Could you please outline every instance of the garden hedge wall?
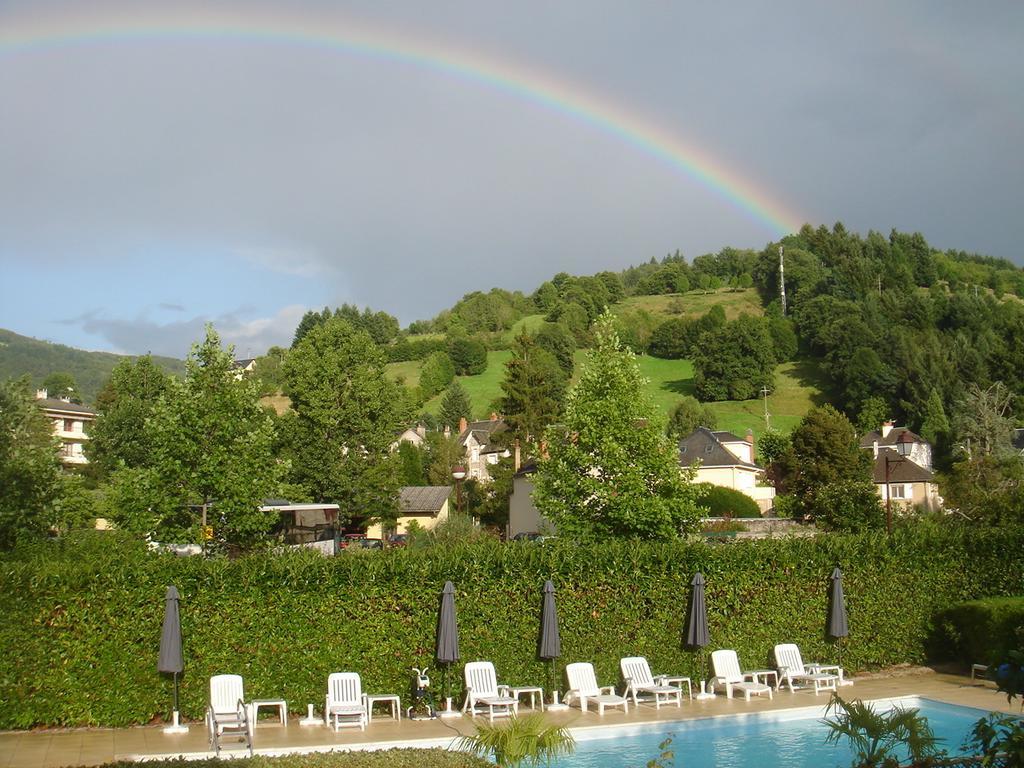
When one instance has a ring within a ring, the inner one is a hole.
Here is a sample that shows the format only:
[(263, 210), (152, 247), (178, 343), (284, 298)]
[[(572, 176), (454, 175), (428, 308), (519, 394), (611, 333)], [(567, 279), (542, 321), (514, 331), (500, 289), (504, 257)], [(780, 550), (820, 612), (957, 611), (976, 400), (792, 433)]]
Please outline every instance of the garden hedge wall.
[[(837, 651), (824, 636), (829, 576), (835, 564), (843, 568), (851, 634), (843, 646), (843, 664), (853, 670), (923, 660), (937, 613), (961, 601), (987, 596), (1024, 594), (1024, 530), (911, 529), (898, 530), (890, 542), (884, 534), (840, 535), (727, 543), (550, 542), (507, 545), (491, 540), (446, 548), (363, 551), (326, 559), (310, 552), (251, 555), (237, 560), (188, 558), (153, 553), (117, 534), (97, 532), (17, 550), (0, 558), (0, 730), (45, 725), (127, 725), (169, 716), (172, 685), (155, 672), (166, 586), (174, 583), (180, 592), (186, 671), (181, 680), (181, 711), (187, 719), (203, 718), (209, 674), (228, 672), (243, 674), (248, 698), (286, 698), (293, 712), (304, 713), (308, 702), (322, 706), (327, 674), (341, 670), (359, 671), (367, 692), (408, 694), (410, 667), (428, 665), (436, 690), (443, 680), (432, 659), (438, 596), (446, 578), (455, 582), (462, 660), (492, 659), (503, 683), (548, 685), (547, 669), (536, 657), (542, 584), (548, 578), (556, 585), (562, 642), (562, 661), (591, 660), (603, 685), (618, 681), (618, 658), (634, 654), (647, 656), (655, 672), (703, 677), (707, 656), (682, 647), (689, 583), (697, 569), (706, 576), (711, 648), (735, 647), (745, 667), (766, 666), (775, 642), (797, 642), (807, 659), (834, 660)], [(460, 688), (461, 667), (452, 668), (453, 689)]]
[(970, 601), (957, 604), (939, 613), (937, 617), (933, 656), (940, 658), (954, 659), (965, 664), (978, 663), (988, 664), (995, 660), (1004, 658), (1009, 650), (1024, 649), (1024, 597), (997, 597)]

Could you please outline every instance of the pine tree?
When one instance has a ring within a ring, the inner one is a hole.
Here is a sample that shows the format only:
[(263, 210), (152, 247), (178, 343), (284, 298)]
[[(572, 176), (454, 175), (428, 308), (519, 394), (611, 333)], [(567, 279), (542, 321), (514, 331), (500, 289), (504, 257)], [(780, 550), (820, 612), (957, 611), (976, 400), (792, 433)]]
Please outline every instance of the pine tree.
[(501, 399), (500, 406), (504, 419), (516, 437), (525, 442), (536, 442), (548, 426), (557, 420), (562, 408), (567, 382), (563, 371), (555, 357), (545, 349), (541, 348), (533, 337), (523, 331), (514, 339), (511, 357), (505, 366), (505, 377), (501, 385), (504, 395)]
[(922, 437), (936, 447), (945, 444), (950, 431), (950, 425), (943, 406), (942, 401), (936, 389), (932, 388), (928, 399), (925, 404), (920, 430)]
[(472, 405), (467, 393), (458, 380), (454, 380), (447, 388), (441, 402), (439, 415), (441, 424), (449, 427), (453, 430), (457, 429), (461, 418), (472, 419)]

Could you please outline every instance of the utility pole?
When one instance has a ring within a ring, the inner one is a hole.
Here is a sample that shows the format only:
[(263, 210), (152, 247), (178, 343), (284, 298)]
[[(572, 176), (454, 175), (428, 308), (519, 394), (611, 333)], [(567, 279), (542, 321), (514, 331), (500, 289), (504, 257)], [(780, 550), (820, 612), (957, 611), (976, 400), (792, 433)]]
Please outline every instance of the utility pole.
[(766, 431), (770, 429), (770, 415), (768, 409), (768, 404), (767, 397), (771, 390), (770, 390), (763, 384), (761, 391), (764, 401), (764, 415)]
[(779, 255), (779, 284), (780, 296), (782, 315), (785, 316), (787, 311), (787, 307), (784, 276), (784, 247), (780, 244), (778, 249)]

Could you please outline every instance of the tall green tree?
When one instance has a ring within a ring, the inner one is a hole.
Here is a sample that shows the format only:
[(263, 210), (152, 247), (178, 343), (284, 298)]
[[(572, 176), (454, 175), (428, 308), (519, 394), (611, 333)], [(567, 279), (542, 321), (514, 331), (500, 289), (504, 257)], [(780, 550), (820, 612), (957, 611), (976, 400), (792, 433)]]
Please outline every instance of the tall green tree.
[(429, 399), (446, 388), (452, 381), (455, 375), (455, 368), (451, 358), (446, 351), (434, 351), (425, 359), (420, 372), (420, 388), (424, 399)]
[(700, 426), (715, 430), (717, 421), (714, 411), (691, 396), (684, 396), (673, 408), (669, 415), (666, 433), (668, 437), (677, 440), (687, 436)]
[(548, 351), (554, 356), (567, 377), (571, 377), (574, 371), (575, 362), (574, 355), (576, 348), (576, 341), (572, 333), (562, 323), (545, 323), (537, 333), (536, 340), (539, 347)]
[(720, 328), (703, 334), (693, 350), (694, 378), (697, 397), (703, 401), (755, 399), (763, 386), (773, 388), (775, 359), (774, 343), (765, 320), (744, 315)]
[(50, 421), (36, 404), (27, 378), (0, 382), (0, 549), (10, 548), (21, 536), (43, 533), (49, 528), (51, 508), (60, 491), (61, 474), (57, 441)]
[(153, 455), (152, 432), (145, 425), (156, 403), (169, 387), (169, 376), (147, 355), (134, 360), (126, 359), (117, 364), (96, 400), (97, 418), (90, 428), (90, 439), (85, 445), (85, 451), (90, 463), (90, 471), (102, 479), (120, 467), (144, 467), (150, 463)]
[(441, 426), (448, 426), (452, 431), (456, 430), (461, 418), (472, 419), (472, 404), (467, 392), (458, 380), (454, 380), (447, 388), (441, 402), (439, 414)]
[(557, 420), (561, 412), (567, 385), (567, 378), (553, 355), (539, 346), (536, 340), (526, 332), (522, 332), (513, 341), (511, 357), (505, 365), (505, 376), (501, 384), (503, 395), (500, 402), (500, 408), (505, 421), (515, 436), (524, 442), (536, 443), (546, 428)]
[(295, 414), (293, 447), (293, 479), (304, 487), (317, 502), (339, 503), (344, 518), (392, 522), (397, 514), (398, 475), (395, 457), (390, 448), (395, 433), (410, 415), (406, 399), (386, 373), (384, 354), (365, 331), (359, 330), (341, 318), (334, 318), (310, 330), (287, 357), (284, 371)]
[[(208, 325), (203, 343), (194, 345), (186, 363), (185, 380), (171, 379), (145, 425), (152, 434), (152, 460), (149, 464), (149, 481), (159, 492), (157, 511), (164, 514), (159, 523), (166, 527), (177, 526), (188, 506), (206, 510), (207, 523), (213, 527), (216, 536), (230, 543), (248, 545), (265, 533), (277, 518), (273, 513), (259, 512), (263, 500), (276, 492), (282, 470), (272, 453), (275, 426), (270, 415), (259, 405), (256, 383), (236, 378), (232, 366), (234, 349), (223, 350), (218, 333)], [(194, 526), (198, 521), (193, 514), (190, 521)]]
[(555, 524), (561, 535), (580, 537), (616, 536), (651, 539), (674, 538), (696, 529), (700, 515), (697, 503), (700, 492), (681, 468), (675, 444), (666, 438), (653, 404), (644, 393), (644, 383), (634, 354), (622, 348), (614, 330), (614, 318), (606, 312), (596, 324), (597, 347), (590, 353), (579, 380), (568, 395), (562, 427), (548, 432), (549, 455), (539, 464), (534, 499), (539, 511)]

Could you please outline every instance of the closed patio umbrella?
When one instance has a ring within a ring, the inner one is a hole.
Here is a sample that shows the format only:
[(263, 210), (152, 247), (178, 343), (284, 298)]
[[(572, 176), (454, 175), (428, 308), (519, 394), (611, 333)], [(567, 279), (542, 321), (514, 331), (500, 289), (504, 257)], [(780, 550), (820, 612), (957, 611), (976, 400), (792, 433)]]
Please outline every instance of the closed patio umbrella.
[(553, 703), (557, 703), (555, 659), (561, 656), (561, 648), (558, 621), (555, 600), (555, 591), (551, 579), (544, 583), (538, 655), (543, 660), (551, 662), (551, 688), (553, 699)]
[(836, 565), (831, 575), (831, 583), (827, 631), (828, 635), (839, 640), (839, 662), (841, 666), (841, 638), (847, 637), (849, 633), (847, 612), (846, 611), (841, 569)]
[(455, 604), (455, 590), (452, 581), (446, 581), (442, 591), (437, 626), (435, 656), (437, 662), (443, 665), (444, 673), (444, 693), (448, 700), (448, 669), (450, 664), (459, 661), (459, 654), (458, 633)]
[(180, 596), (174, 585), (167, 587), (165, 598), (165, 608), (157, 668), (159, 673), (173, 674), (174, 687), (173, 725), (163, 730), (170, 733), (178, 733), (187, 732), (188, 728), (180, 725), (179, 721), (178, 690), (178, 676), (184, 670), (179, 606)]
[[(710, 643), (706, 606), (704, 577), (701, 572), (697, 572), (691, 582), (691, 591), (686, 638), (686, 645), (692, 648), (700, 650)], [(701, 678), (701, 691), (696, 698), (709, 698), (713, 695), (705, 691), (705, 680)], [(700, 666), (703, 671), (703, 658)]]

